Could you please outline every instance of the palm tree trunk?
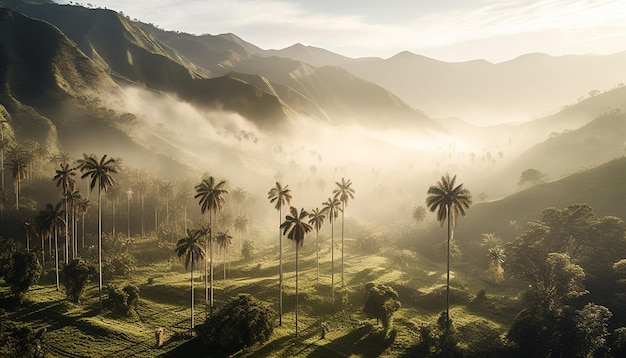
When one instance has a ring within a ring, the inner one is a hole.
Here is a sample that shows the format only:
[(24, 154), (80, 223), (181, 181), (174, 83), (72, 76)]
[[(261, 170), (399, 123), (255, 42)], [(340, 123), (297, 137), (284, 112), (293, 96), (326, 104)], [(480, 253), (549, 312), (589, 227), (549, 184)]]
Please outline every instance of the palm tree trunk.
[(296, 296), (295, 317), (295, 323), (296, 339), (298, 336), (298, 302), (299, 282), (298, 278), (299, 266), (299, 254), (298, 256), (299, 250), (299, 245), (296, 241)]
[(145, 237), (144, 217), (144, 195), (142, 190), (141, 197), (141, 233), (142, 237)]
[(99, 183), (98, 200), (98, 260), (99, 282), (99, 308), (101, 313), (103, 307), (102, 304), (102, 221), (101, 198), (101, 187)]
[(332, 302), (334, 305), (335, 300), (334, 289), (334, 219), (333, 221), (331, 217), (331, 296)]
[[(210, 283), (210, 291), (209, 295), (210, 300), (209, 305), (210, 303), (210, 315), (212, 315), (214, 303), (214, 274), (213, 255), (213, 251), (212, 246), (213, 248), (212, 239), (212, 231), (213, 229), (211, 227), (209, 234), (209, 257), (210, 255), (209, 269), (210, 279), (209, 277)], [(212, 226), (212, 224), (209, 225)]]
[(447, 210), (448, 231), (447, 244), (447, 264), (446, 287), (446, 326), (445, 331), (446, 335), (448, 334), (449, 324), (449, 312), (450, 302), (449, 298), (450, 284), (450, 246), (452, 233), (451, 230), (451, 217), (450, 208), (448, 205)]
[(190, 281), (190, 285), (191, 293), (190, 291), (191, 301), (191, 310), (190, 329), (190, 336), (193, 336), (194, 322), (194, 297), (193, 282), (194, 260), (193, 255), (193, 251), (191, 251), (191, 260)]
[(82, 239), (81, 248), (84, 249), (85, 243), (85, 213), (83, 213), (82, 216)]
[(45, 234), (41, 233), (41, 238), (42, 256), (42, 270), (45, 271), (45, 242), (44, 235)]
[(282, 212), (281, 208), (279, 208), (279, 325), (283, 326), (282, 325), (283, 305), (283, 281), (282, 260), (282, 238), (280, 226), (281, 222)]
[(55, 261), (56, 281), (56, 289), (58, 292), (60, 288), (59, 275), (59, 266), (58, 247), (58, 236), (56, 228), (54, 229), (55, 233)]
[(342, 205), (342, 225), (341, 232), (342, 230), (341, 247), (341, 286), (343, 289), (344, 285), (344, 218), (345, 206), (345, 202), (343, 202)]
[(319, 232), (316, 228), (316, 234), (317, 252), (317, 263), (316, 282), (316, 288), (319, 288), (319, 267), (320, 269), (319, 260)]
[(65, 248), (64, 261), (66, 265), (69, 261), (69, 234), (68, 223), (69, 225), (68, 216), (68, 206), (67, 197), (67, 193), (66, 191), (65, 206)]

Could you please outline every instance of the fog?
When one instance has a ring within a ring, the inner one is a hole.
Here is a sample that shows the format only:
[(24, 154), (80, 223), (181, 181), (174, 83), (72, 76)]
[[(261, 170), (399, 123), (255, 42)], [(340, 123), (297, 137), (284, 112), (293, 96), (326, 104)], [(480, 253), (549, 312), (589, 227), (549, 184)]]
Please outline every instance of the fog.
[(138, 142), (149, 148), (195, 168), (197, 174), (191, 181), (199, 182), (202, 174), (206, 173), (228, 180), (230, 188), (241, 187), (260, 199), (265, 200), (267, 191), (278, 181), (292, 189), (292, 205), (309, 209), (320, 206), (331, 194), (336, 182), (343, 177), (352, 181), (356, 192), (354, 200), (349, 203), (348, 214), (364, 220), (376, 221), (403, 220), (409, 219), (412, 208), (423, 204), (427, 188), (447, 172), (455, 174), (476, 197), (483, 192), (491, 200), (515, 190), (519, 172), (511, 173), (509, 181), (495, 185), (494, 175), (506, 168), (507, 162), (532, 144), (512, 139), (513, 132), (506, 126), (485, 128), (456, 126), (455, 131), (443, 125), (440, 130), (422, 130), (404, 127), (382, 130), (366, 128), (348, 120), (333, 124), (302, 116), (289, 119), (276, 130), (261, 129), (253, 123), (237, 114), (224, 111), (203, 109), (174, 97), (136, 87), (125, 87), (122, 96), (111, 99), (111, 106), (117, 110), (134, 114), (138, 118), (129, 128), (129, 134)]

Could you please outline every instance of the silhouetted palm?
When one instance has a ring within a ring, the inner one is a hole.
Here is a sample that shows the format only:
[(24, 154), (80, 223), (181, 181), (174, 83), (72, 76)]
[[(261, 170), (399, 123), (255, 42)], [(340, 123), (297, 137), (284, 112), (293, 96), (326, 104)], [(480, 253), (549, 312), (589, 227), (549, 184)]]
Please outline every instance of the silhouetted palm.
[(227, 258), (226, 260), (227, 252), (229, 250), (232, 243), (232, 237), (229, 232), (228, 230), (224, 232), (218, 232), (216, 235), (216, 241), (218, 245), (218, 247), (222, 250), (223, 254), (224, 281), (225, 279), (226, 281), (226, 264)]
[(77, 209), (79, 214), (80, 212), (82, 219), (81, 217), (82, 225), (81, 246), (81, 248), (84, 248), (85, 240), (85, 217), (88, 212), (90, 205), (90, 199), (84, 197), (78, 201), (77, 204)]
[(412, 216), (413, 220), (417, 223), (420, 223), (425, 219), (426, 215), (426, 210), (424, 206), (420, 205), (413, 208), (412, 212)]
[(74, 190), (67, 193), (65, 198), (68, 203), (68, 209), (70, 210), (71, 216), (70, 220), (71, 224), (71, 228), (72, 236), (71, 234), (72, 252), (72, 259), (74, 259), (77, 255), (77, 218), (79, 211), (79, 203), (83, 198), (78, 190)]
[(345, 209), (348, 203), (348, 199), (353, 199), (355, 191), (351, 187), (351, 183), (350, 178), (346, 181), (342, 176), (341, 182), (336, 182), (337, 188), (333, 191), (334, 197), (339, 199), (342, 203), (342, 227), (341, 250), (341, 274), (342, 288), (344, 285), (344, 219)]
[(290, 209), (290, 215), (286, 215), (285, 221), (280, 225), (283, 230), (283, 235), (285, 235), (296, 244), (296, 307), (295, 311), (296, 333), (296, 338), (298, 335), (298, 295), (299, 283), (298, 279), (299, 265), (299, 249), (303, 244), (305, 235), (312, 230), (311, 225), (304, 221), (309, 215), (304, 209), (301, 209), (299, 214), (296, 208), (292, 207)]
[(26, 178), (27, 165), (25, 159), (21, 156), (17, 156), (11, 158), (8, 165), (11, 171), (12, 176), (14, 184), (14, 188), (16, 199), (16, 211), (19, 207), (19, 201), (21, 185), (22, 180)]
[(60, 288), (59, 275), (58, 238), (58, 234), (65, 224), (63, 220), (64, 212), (62, 207), (65, 202), (61, 201), (55, 205), (51, 204), (46, 204), (45, 209), (39, 212), (35, 220), (37, 231), (43, 236), (49, 237), (54, 236), (55, 248), (55, 261), (56, 283), (57, 292)]
[(323, 210), (328, 213), (328, 217), (331, 225), (331, 295), (332, 301), (334, 304), (334, 240), (334, 223), (338, 215), (339, 211), (342, 211), (341, 206), (341, 202), (336, 198), (330, 198), (325, 202), (323, 204), (324, 208)]
[(429, 187), (427, 194), (426, 203), (430, 210), (437, 213), (437, 220), (441, 223), (441, 227), (446, 219), (448, 224), (447, 247), (447, 265), (446, 288), (446, 328), (449, 327), (449, 298), (450, 276), (450, 243), (453, 237), (453, 232), (456, 220), (459, 214), (465, 216), (465, 211), (472, 203), (471, 193), (460, 184), (455, 187), (456, 175), (450, 179), (449, 174), (445, 174), (437, 184)]
[[(62, 195), (64, 196), (65, 210), (65, 224), (68, 225), (70, 220), (68, 218), (69, 212), (68, 208), (69, 200), (68, 194), (73, 191), (76, 182), (74, 178), (75, 174), (76, 168), (70, 168), (69, 164), (64, 164), (60, 164), (60, 169), (56, 169), (56, 174), (53, 178), (54, 181), (56, 181), (56, 186), (62, 188)], [(66, 226), (65, 231), (65, 255), (64, 260), (66, 264), (69, 262), (69, 230)]]
[(205, 258), (205, 252), (202, 247), (200, 239), (201, 232), (197, 230), (187, 230), (187, 236), (178, 240), (176, 249), (175, 250), (178, 257), (183, 259), (185, 268), (190, 270), (190, 285), (191, 307), (190, 334), (193, 335), (194, 323), (194, 301), (193, 278), (194, 264)]
[(316, 285), (319, 286), (319, 231), (325, 219), (325, 211), (323, 210), (320, 211), (318, 208), (314, 208), (309, 215), (309, 219), (308, 223), (314, 227), (316, 231), (316, 242), (317, 248), (316, 246), (317, 254), (316, 263), (317, 267), (316, 276)]
[(213, 257), (212, 242), (213, 214), (218, 215), (216, 214), (222, 210), (225, 200), (223, 196), (229, 192), (225, 189), (226, 181), (222, 180), (218, 182), (211, 176), (202, 180), (200, 184), (196, 185), (196, 194), (194, 198), (199, 199), (199, 203), (202, 215), (208, 212), (209, 218), (209, 238), (208, 242), (210, 274), (210, 296), (206, 280), (207, 273), (205, 268), (205, 304), (209, 304), (211, 314), (214, 306), (213, 279)]
[(99, 161), (96, 156), (88, 156), (84, 155), (84, 159), (79, 160), (79, 168), (83, 174), (81, 178), (90, 177), (90, 189), (94, 189), (97, 184), (98, 190), (98, 260), (99, 282), (99, 306), (102, 311), (102, 209), (102, 191), (106, 191), (114, 185), (115, 181), (111, 173), (117, 173), (118, 160), (109, 157), (108, 159), (106, 153)]
[(279, 213), (279, 325), (282, 325), (283, 301), (283, 283), (282, 260), (282, 238), (280, 226), (282, 223), (282, 206), (289, 205), (292, 198), (290, 190), (287, 185), (283, 186), (277, 181), (276, 185), (269, 190), (268, 195), (269, 203), (275, 203), (275, 208)]

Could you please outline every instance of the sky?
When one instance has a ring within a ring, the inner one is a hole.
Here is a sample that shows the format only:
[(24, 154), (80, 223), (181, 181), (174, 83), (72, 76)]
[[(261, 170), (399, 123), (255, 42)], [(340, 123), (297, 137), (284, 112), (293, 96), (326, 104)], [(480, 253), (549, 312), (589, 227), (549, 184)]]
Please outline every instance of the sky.
[(506, 61), (527, 53), (540, 52), (555, 56), (571, 54), (607, 54), (626, 51), (626, 2), (622, 0), (459, 0), (452, 1), (402, 0), (368, 1), (362, 0), (149, 0), (90, 0), (81, 4), (121, 11), (130, 18), (157, 25), (161, 28), (196, 34), (212, 34), (233, 33), (244, 40), (264, 49), (281, 49), (297, 43), (323, 48), (350, 57), (390, 57), (401, 51), (408, 51), (440, 60), (454, 62), (483, 59), (496, 63)]

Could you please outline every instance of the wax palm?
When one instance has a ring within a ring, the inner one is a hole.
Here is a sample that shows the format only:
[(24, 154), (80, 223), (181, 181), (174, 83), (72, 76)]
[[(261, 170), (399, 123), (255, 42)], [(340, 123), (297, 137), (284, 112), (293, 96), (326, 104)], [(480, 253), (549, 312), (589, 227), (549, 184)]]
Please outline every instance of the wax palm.
[[(217, 183), (213, 176), (210, 176), (202, 180), (200, 184), (196, 185), (196, 194), (194, 198), (199, 199), (199, 203), (202, 214), (208, 213), (209, 219), (209, 227), (213, 228), (213, 214), (218, 215), (216, 214), (222, 210), (225, 200), (223, 196), (229, 192), (225, 189), (226, 181), (222, 180)], [(206, 266), (205, 269), (205, 304), (209, 304), (211, 315), (214, 304), (213, 281), (213, 261), (212, 238), (212, 230), (209, 230), (209, 238), (208, 243), (210, 274), (210, 296), (209, 293), (209, 288), (206, 281), (207, 277)], [(205, 250), (207, 249), (205, 245)]]
[(65, 224), (63, 220), (64, 212), (62, 207), (64, 203), (61, 201), (55, 205), (51, 204), (46, 204), (45, 209), (39, 212), (35, 220), (37, 231), (43, 236), (49, 237), (54, 236), (55, 248), (55, 261), (56, 283), (57, 292), (60, 288), (59, 275), (58, 238), (58, 234)]
[(420, 223), (425, 219), (426, 215), (426, 210), (424, 206), (420, 205), (413, 208), (412, 212), (412, 216), (413, 220), (417, 223)]
[(198, 230), (187, 230), (187, 236), (178, 240), (175, 252), (179, 258), (183, 259), (185, 268), (190, 270), (190, 285), (191, 307), (190, 334), (193, 335), (194, 325), (194, 301), (193, 278), (193, 273), (195, 264), (205, 258), (205, 252), (202, 247), (201, 242), (201, 232)]
[(68, 209), (70, 210), (71, 218), (70, 220), (71, 224), (71, 228), (72, 236), (71, 234), (72, 254), (72, 260), (77, 256), (77, 218), (79, 211), (79, 203), (83, 198), (78, 190), (74, 190), (67, 193), (65, 198), (68, 203)]
[(279, 213), (279, 325), (282, 325), (283, 303), (283, 286), (282, 257), (282, 238), (280, 226), (282, 222), (282, 206), (289, 205), (292, 198), (290, 190), (287, 185), (283, 186), (278, 182), (276, 182), (275, 186), (270, 189), (268, 193), (268, 198), (271, 203), (275, 203), (274, 207)]
[(319, 231), (325, 219), (325, 211), (316, 208), (313, 209), (309, 215), (309, 219), (308, 223), (314, 227), (316, 231), (316, 246), (317, 254), (316, 263), (317, 267), (316, 276), (316, 283), (319, 287)]
[(26, 160), (21, 156), (16, 156), (11, 158), (8, 165), (11, 171), (12, 176), (14, 183), (14, 188), (16, 199), (16, 211), (19, 207), (19, 201), (21, 185), (22, 180), (26, 178), (27, 167)]
[(225, 279), (226, 281), (226, 257), (227, 251), (229, 251), (230, 246), (232, 243), (232, 237), (229, 232), (228, 230), (224, 232), (218, 232), (216, 235), (216, 241), (218, 245), (218, 247), (222, 250), (223, 254), (224, 281)]
[(465, 209), (469, 208), (472, 203), (471, 193), (460, 184), (455, 187), (456, 175), (450, 179), (449, 174), (445, 174), (437, 184), (429, 187), (427, 194), (426, 203), (431, 212), (437, 212), (437, 220), (441, 223), (441, 227), (446, 219), (448, 224), (447, 247), (447, 265), (446, 288), (446, 330), (449, 326), (449, 299), (450, 277), (450, 243), (453, 238), (453, 233), (456, 221), (459, 214), (465, 217)]
[(81, 179), (88, 177), (91, 179), (89, 188), (93, 190), (97, 184), (98, 190), (98, 260), (99, 282), (99, 306), (102, 311), (102, 209), (102, 191), (107, 191), (110, 187), (114, 186), (115, 180), (111, 174), (117, 173), (117, 168), (118, 160), (109, 157), (105, 154), (99, 161), (96, 156), (88, 156), (84, 155), (84, 159), (79, 160), (79, 167), (82, 173)]
[(77, 207), (78, 213), (81, 213), (82, 229), (81, 244), (81, 248), (84, 248), (85, 240), (85, 217), (88, 212), (90, 205), (90, 201), (88, 198), (82, 197), (77, 203)]
[[(73, 191), (76, 183), (75, 179), (73, 178), (76, 174), (76, 168), (70, 168), (69, 164), (64, 164), (60, 164), (60, 169), (56, 169), (56, 174), (53, 178), (54, 181), (56, 181), (56, 186), (62, 188), (62, 193), (64, 197), (65, 209), (65, 224), (68, 225), (69, 223), (69, 217), (68, 219), (69, 212), (68, 207), (70, 198), (69, 200), (68, 194)], [(66, 226), (65, 231), (65, 255), (64, 260), (66, 264), (69, 262), (69, 230)]]
[(333, 192), (334, 196), (340, 200), (342, 204), (342, 221), (341, 254), (341, 276), (342, 288), (344, 285), (344, 219), (345, 209), (348, 203), (349, 199), (353, 199), (355, 191), (351, 187), (352, 183), (351, 183), (350, 179), (346, 180), (342, 177), (341, 182), (336, 182), (337, 188)]
[(301, 209), (299, 214), (296, 208), (290, 206), (290, 215), (287, 215), (284, 222), (280, 226), (283, 230), (283, 235), (285, 235), (296, 244), (296, 301), (295, 318), (296, 338), (298, 335), (298, 295), (299, 283), (298, 279), (299, 263), (299, 249), (303, 244), (305, 235), (312, 230), (311, 225), (304, 221), (309, 215), (304, 209)]
[(336, 198), (330, 198), (325, 202), (323, 203), (324, 209), (323, 209), (328, 215), (329, 220), (331, 225), (331, 295), (332, 301), (334, 304), (334, 223), (337, 218), (340, 210), (342, 212), (341, 206), (341, 202)]

